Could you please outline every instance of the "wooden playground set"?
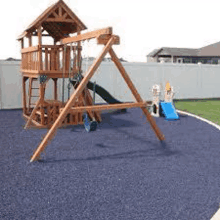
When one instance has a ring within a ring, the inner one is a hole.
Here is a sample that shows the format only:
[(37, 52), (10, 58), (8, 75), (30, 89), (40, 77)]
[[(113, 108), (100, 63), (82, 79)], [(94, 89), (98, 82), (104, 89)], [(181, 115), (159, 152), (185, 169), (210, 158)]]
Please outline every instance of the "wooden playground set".
[[(31, 125), (41, 128), (48, 128), (49, 130), (36, 150), (31, 158), (31, 162), (39, 159), (41, 153), (55, 134), (57, 129), (62, 126), (89, 123), (92, 121), (101, 122), (101, 111), (111, 109), (123, 109), (140, 107), (146, 117), (157, 137), (161, 141), (165, 139), (164, 135), (158, 127), (154, 119), (147, 109), (148, 103), (142, 99), (126, 71), (111, 46), (120, 44), (120, 36), (114, 35), (111, 27), (84, 33), (80, 33), (87, 28), (65, 3), (63, 0), (59, 0), (44, 11), (18, 38), (21, 43), (22, 65), (21, 63), (23, 98), (23, 115), (27, 120), (25, 128)], [(112, 60), (121, 74), (136, 100), (134, 103), (123, 103), (95, 105), (94, 100), (87, 86), (91, 77), (95, 74), (103, 59), (108, 52)], [(96, 39), (98, 44), (103, 46), (101, 53), (85, 73), (82, 70), (82, 59), (81, 55), (82, 49), (82, 42), (91, 39)], [(58, 99), (58, 90), (57, 85), (58, 79), (64, 80), (69, 78), (71, 80), (75, 79), (76, 83), (72, 85), (72, 93), (65, 102)], [(53, 80), (53, 99), (45, 100), (45, 92), (49, 79)], [(42, 40), (48, 37), (53, 37), (53, 45), (43, 45)], [(35, 35), (38, 39), (38, 45), (32, 46), (32, 40)], [(28, 40), (28, 47), (24, 48), (24, 42), (25, 36)], [(26, 87), (27, 80), (28, 81), (29, 91), (27, 96)], [(34, 97), (39, 98), (34, 102)]]

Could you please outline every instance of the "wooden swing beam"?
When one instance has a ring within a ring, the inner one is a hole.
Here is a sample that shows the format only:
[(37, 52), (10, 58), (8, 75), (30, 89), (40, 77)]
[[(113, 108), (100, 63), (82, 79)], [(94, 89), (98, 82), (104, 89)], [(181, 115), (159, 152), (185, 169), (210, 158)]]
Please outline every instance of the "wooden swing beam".
[[(112, 27), (108, 27), (108, 28), (101, 29), (93, 31), (75, 36), (62, 39), (61, 42), (62, 44), (66, 44), (71, 43), (78, 42), (86, 40), (88, 40), (99, 37), (101, 35), (112, 35)], [(118, 40), (117, 36), (115, 40), (115, 41)]]

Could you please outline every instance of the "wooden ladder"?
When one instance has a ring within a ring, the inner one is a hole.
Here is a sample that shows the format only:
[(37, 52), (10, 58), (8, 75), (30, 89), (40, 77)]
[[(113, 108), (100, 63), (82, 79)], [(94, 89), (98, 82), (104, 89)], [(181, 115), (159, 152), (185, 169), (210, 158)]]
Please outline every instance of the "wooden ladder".
[[(38, 78), (30, 78), (29, 81), (30, 79), (29, 84), (29, 99), (28, 110), (30, 113), (31, 108), (34, 108), (36, 104), (36, 102), (35, 104), (33, 98), (37, 98), (35, 97), (39, 98), (39, 82), (38, 85), (34, 85), (34, 86), (33, 88), (33, 83), (34, 81), (38, 81)], [(38, 94), (37, 96), (35, 92), (34, 96), (33, 94), (32, 90), (38, 90)], [(36, 99), (35, 101), (37, 101)]]

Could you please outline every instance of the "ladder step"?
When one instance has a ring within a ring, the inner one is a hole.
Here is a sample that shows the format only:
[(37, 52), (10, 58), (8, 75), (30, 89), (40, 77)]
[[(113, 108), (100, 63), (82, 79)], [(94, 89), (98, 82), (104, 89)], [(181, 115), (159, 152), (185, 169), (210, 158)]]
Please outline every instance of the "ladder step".
[(40, 89), (38, 88), (30, 88), (33, 89)]
[(30, 96), (33, 97), (40, 97), (38, 96)]

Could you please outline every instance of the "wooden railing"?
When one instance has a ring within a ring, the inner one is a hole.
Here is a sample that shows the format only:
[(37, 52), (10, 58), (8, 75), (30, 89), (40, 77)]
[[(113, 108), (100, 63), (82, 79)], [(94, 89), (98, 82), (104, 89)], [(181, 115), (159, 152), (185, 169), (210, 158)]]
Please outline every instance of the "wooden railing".
[[(21, 72), (25, 74), (45, 74), (49, 76), (60, 77), (64, 74), (64, 77), (68, 77), (69, 71), (70, 61), (73, 57), (73, 54), (71, 58), (70, 50), (70, 46), (67, 46), (65, 51), (63, 45), (43, 45), (41, 46), (37, 46), (33, 47), (25, 48), (21, 50), (22, 55), (22, 59)], [(65, 56), (65, 59), (62, 58)]]
[(22, 59), (21, 70), (22, 72), (26, 72), (28, 71), (32, 73), (34, 72), (38, 72), (39, 70), (39, 46), (35, 46), (37, 47), (31, 47), (22, 49), (21, 51), (22, 55)]

